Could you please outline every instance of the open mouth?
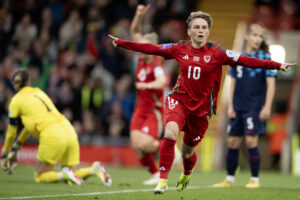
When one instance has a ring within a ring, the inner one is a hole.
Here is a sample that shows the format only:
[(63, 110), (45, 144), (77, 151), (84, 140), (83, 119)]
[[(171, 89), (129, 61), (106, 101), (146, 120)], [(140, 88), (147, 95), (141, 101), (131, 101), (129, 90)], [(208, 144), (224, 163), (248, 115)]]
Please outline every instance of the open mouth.
[(204, 37), (203, 35), (198, 35), (197, 37), (201, 39), (205, 38)]

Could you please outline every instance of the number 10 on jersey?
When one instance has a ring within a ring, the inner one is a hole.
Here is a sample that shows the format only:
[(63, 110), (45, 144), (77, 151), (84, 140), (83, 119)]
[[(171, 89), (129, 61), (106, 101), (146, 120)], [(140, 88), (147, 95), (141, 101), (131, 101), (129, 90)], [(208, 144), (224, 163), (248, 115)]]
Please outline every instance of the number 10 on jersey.
[(194, 80), (199, 80), (200, 78), (201, 68), (198, 66), (189, 66), (188, 71), (188, 79), (192, 78), (191, 77), (191, 75)]

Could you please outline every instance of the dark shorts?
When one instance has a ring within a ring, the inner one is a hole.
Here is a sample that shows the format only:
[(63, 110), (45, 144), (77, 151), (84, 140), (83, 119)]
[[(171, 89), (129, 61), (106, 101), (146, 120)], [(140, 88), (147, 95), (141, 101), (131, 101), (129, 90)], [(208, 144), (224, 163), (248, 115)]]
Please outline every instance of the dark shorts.
[(260, 111), (254, 111), (244, 112), (236, 111), (236, 118), (232, 119), (230, 119), (230, 123), (228, 128), (229, 136), (242, 136), (240, 137), (247, 136), (253, 136), (263, 134), (266, 132), (266, 123), (260, 121), (259, 116)]
[(193, 147), (197, 145), (204, 137), (206, 131), (208, 127), (208, 120), (207, 116), (200, 117), (192, 115), (189, 114), (190, 111), (180, 102), (170, 97), (167, 97), (165, 111), (165, 115), (164, 122), (165, 124), (171, 121), (173, 121), (177, 123), (179, 127), (180, 131), (184, 131), (184, 135), (183, 140), (186, 145)]

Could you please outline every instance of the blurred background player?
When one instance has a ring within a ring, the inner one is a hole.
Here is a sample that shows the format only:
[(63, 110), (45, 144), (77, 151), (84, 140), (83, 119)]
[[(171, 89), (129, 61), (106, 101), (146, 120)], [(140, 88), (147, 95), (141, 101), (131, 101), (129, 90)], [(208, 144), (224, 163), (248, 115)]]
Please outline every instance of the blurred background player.
[(119, 46), (128, 49), (149, 54), (159, 55), (169, 59), (176, 59), (180, 66), (180, 74), (177, 83), (173, 89), (169, 94), (166, 101), (165, 124), (165, 134), (163, 142), (160, 149), (159, 161), (160, 173), (160, 180), (154, 190), (154, 194), (164, 194), (168, 189), (168, 177), (174, 158), (174, 149), (177, 137), (182, 129), (184, 131), (182, 153), (184, 170), (179, 179), (176, 188), (179, 191), (183, 190), (188, 184), (196, 162), (197, 158), (194, 148), (204, 137), (211, 115), (215, 113), (222, 74), (222, 65), (228, 64), (233, 65), (242, 65), (254, 68), (276, 69), (280, 69), (284, 71), (289, 71), (289, 67), (294, 64), (282, 64), (277, 62), (258, 59), (241, 55), (229, 50), (224, 49), (218, 45), (212, 42), (207, 42), (212, 22), (210, 15), (203, 12), (200, 11), (191, 13), (187, 20), (188, 28), (187, 32), (192, 41), (182, 41), (176, 44), (168, 43), (170, 44), (155, 45), (148, 43), (140, 43), (127, 41), (111, 36), (113, 46)]
[[(143, 182), (146, 185), (158, 184), (159, 176), (159, 171), (154, 158), (153, 153), (158, 152), (162, 136), (163, 126), (162, 122), (163, 116), (163, 90), (166, 85), (167, 79), (162, 64), (161, 59), (157, 56), (143, 54), (139, 54), (138, 57), (136, 72), (135, 73), (137, 93), (138, 94), (136, 107), (130, 125), (130, 136), (132, 147), (133, 147), (140, 162), (152, 175), (150, 179)], [(143, 35), (142, 32), (142, 21), (146, 12), (150, 6), (138, 5), (130, 28), (132, 39), (137, 42), (157, 44), (158, 36), (154, 32)]]
[[(239, 149), (242, 143), (242, 141), (245, 137), (245, 143), (248, 150), (248, 157), (251, 170), (251, 175), (250, 182), (244, 187), (249, 188), (259, 188), (259, 180), (260, 156), (258, 146), (259, 135), (266, 133), (266, 122), (270, 117), (271, 113), (271, 109), (275, 91), (275, 78), (277, 75), (277, 71), (273, 70), (259, 69), (252, 69), (238, 65), (235, 67), (230, 69), (229, 73), (231, 77), (230, 97), (228, 111), (228, 116), (230, 119), (228, 145), (228, 149), (226, 157), (226, 163), (227, 177), (222, 183), (216, 184), (213, 187), (231, 187), (234, 185), (235, 177), (235, 172), (238, 165)], [(269, 52), (269, 48), (264, 39), (264, 28), (257, 24), (251, 24), (246, 31), (244, 50), (241, 55), (267, 60), (271, 59)]]
[[(82, 168), (75, 171), (76, 167), (79, 163), (79, 145), (77, 135), (74, 128), (70, 123), (56, 108), (51, 100), (43, 91), (38, 88), (34, 88), (30, 87), (30, 78), (29, 73), (26, 69), (21, 69), (16, 71), (13, 75), (12, 81), (14, 88), (18, 91), (12, 99), (9, 108), (9, 124), (1, 156), (1, 168), (10, 174), (17, 164), (17, 152), (30, 134), (39, 139), (39, 143), (37, 160), (34, 176), (37, 183), (57, 182), (61, 180), (73, 184), (81, 185), (85, 179), (92, 175), (96, 175), (105, 185), (110, 186), (112, 182), (110, 177), (100, 162), (94, 162), (92, 166), (87, 168)], [(58, 160), (62, 167), (62, 172), (57, 172), (51, 171)], [(18, 129), (18, 125), (24, 126), (16, 142), (14, 142)]]

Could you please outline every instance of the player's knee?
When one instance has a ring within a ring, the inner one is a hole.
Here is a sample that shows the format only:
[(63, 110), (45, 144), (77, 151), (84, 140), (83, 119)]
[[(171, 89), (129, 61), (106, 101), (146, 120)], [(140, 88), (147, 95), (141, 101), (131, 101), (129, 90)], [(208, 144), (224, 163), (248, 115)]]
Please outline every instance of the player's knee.
[(240, 147), (241, 141), (241, 139), (239, 138), (229, 138), (228, 143), (228, 147), (232, 149), (236, 149)]
[(182, 158), (184, 159), (186, 159), (190, 158), (193, 154), (193, 152), (182, 152)]
[(139, 145), (137, 141), (132, 140), (131, 143), (132, 148), (137, 151), (137, 150), (141, 150), (139, 148)]
[(168, 123), (166, 126), (165, 131), (165, 136), (166, 138), (176, 140), (178, 136), (179, 132), (179, 129), (177, 124), (172, 124)]
[(246, 145), (248, 149), (251, 148), (253, 148), (257, 146), (257, 142), (252, 140), (246, 140)]

